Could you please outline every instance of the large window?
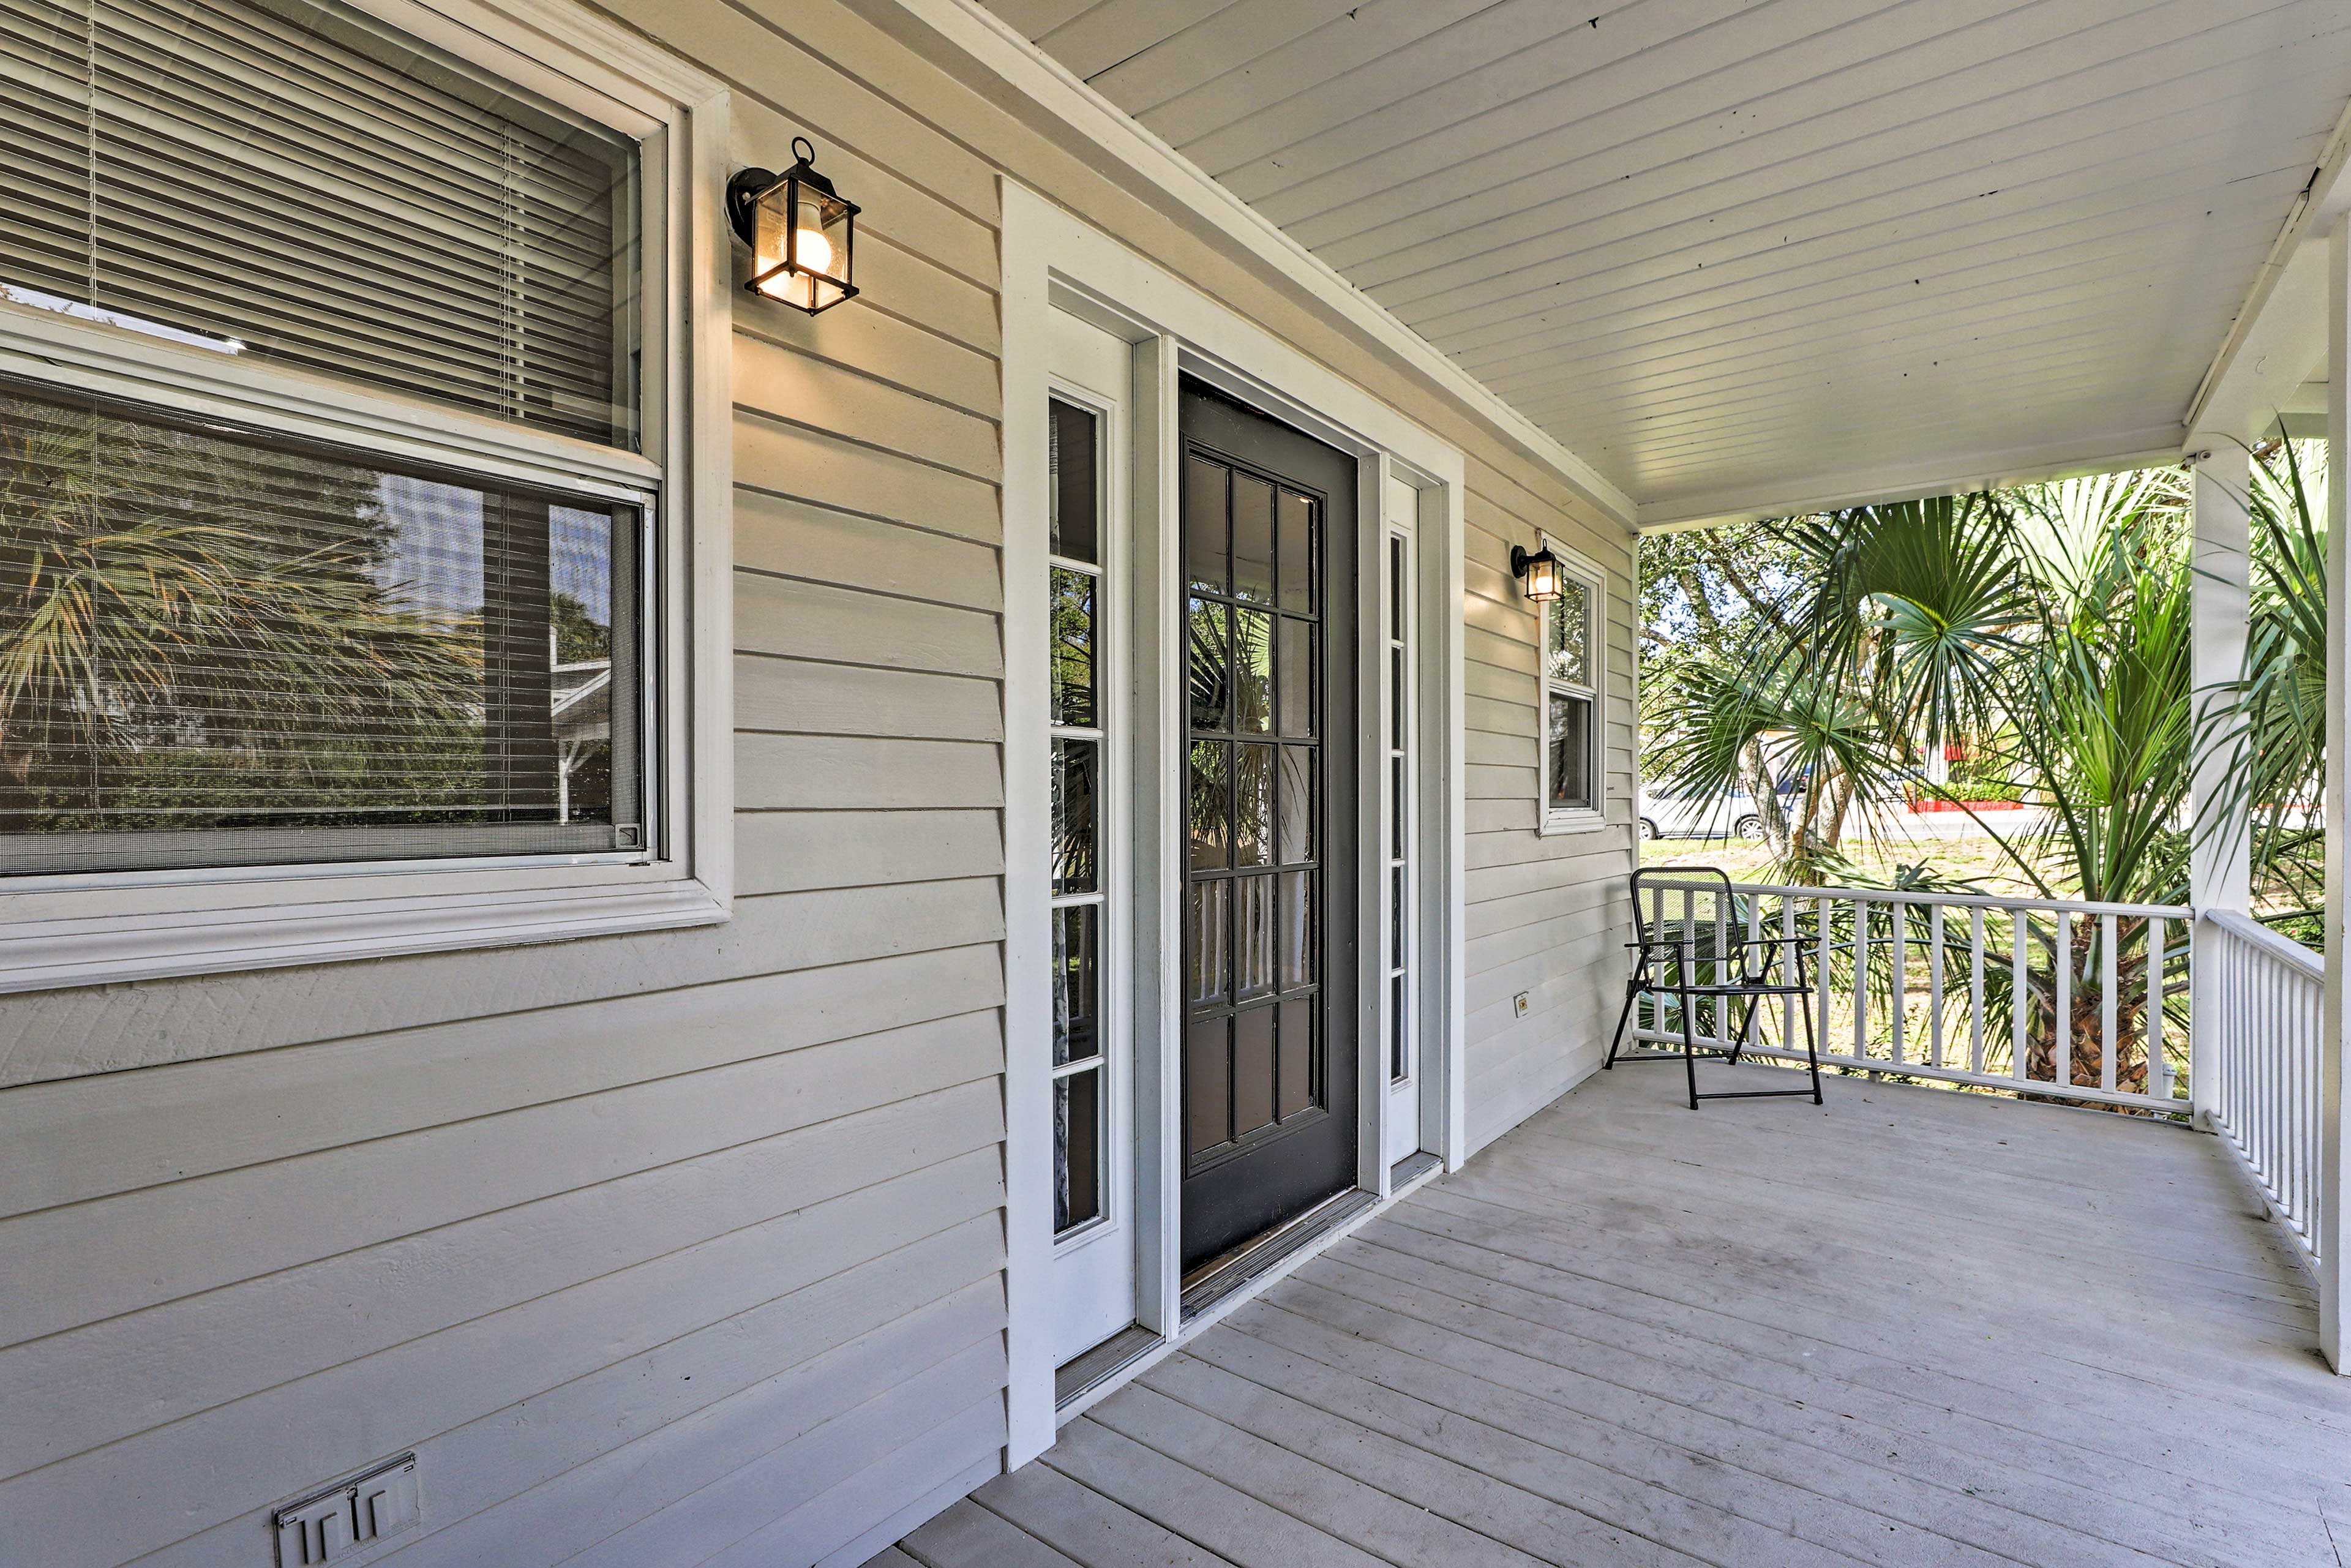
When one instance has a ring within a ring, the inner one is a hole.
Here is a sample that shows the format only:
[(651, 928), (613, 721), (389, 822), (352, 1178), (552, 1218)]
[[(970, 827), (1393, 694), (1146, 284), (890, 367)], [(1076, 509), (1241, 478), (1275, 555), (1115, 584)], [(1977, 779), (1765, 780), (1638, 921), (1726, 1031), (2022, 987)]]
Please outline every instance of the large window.
[[(721, 88), (590, 16), (550, 14), (522, 54), (475, 0), (438, 0), (429, 43), (375, 15), (388, 0), (0, 0), (0, 115), (10, 130), (10, 178), (0, 182), (0, 886), (26, 898), (77, 899), (57, 958), (0, 969), (0, 988), (687, 923), (725, 915), (726, 725), (701, 723), (685, 700), (717, 685), (725, 655), (725, 553), (697, 548), (726, 496), (723, 360), (707, 371), (696, 339), (725, 342), (730, 303), (687, 214), (726, 138)], [(34, 902), (0, 922), (15, 956), (50, 937)]]
[(1602, 696), (1604, 659), (1604, 590), (1597, 572), (1553, 545), (1562, 562), (1561, 594), (1542, 607), (1541, 664), (1543, 733), (1541, 769), (1542, 824), (1546, 831), (1579, 831), (1604, 825)]

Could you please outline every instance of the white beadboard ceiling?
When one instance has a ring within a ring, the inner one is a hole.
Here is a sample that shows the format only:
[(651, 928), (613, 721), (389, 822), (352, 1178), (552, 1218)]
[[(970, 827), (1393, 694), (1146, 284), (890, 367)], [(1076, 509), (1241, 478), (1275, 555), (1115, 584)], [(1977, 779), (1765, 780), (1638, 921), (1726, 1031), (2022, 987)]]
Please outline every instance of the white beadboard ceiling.
[(1710, 516), (2179, 446), (2181, 420), (2351, 98), (2350, 0), (988, 0), (995, 13), (1382, 304), (1637, 501), (1645, 522)]

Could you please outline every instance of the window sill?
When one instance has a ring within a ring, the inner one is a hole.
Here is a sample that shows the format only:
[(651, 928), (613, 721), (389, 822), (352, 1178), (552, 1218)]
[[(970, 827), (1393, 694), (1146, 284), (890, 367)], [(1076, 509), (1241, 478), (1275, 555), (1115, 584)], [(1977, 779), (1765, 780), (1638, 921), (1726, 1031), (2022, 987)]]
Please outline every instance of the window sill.
[[(726, 899), (698, 880), (676, 877), (579, 887), (466, 887), (459, 872), (434, 876), (434, 889), (380, 897), (287, 898), (268, 904), (27, 918), (0, 923), (0, 994), (455, 950), (526, 945), (724, 922), (731, 915)], [(40, 899), (36, 894), (18, 903), (20, 909)], [(287, 894), (308, 890), (279, 884)]]
[(1597, 809), (1549, 811), (1540, 821), (1537, 831), (1541, 837), (1567, 836), (1600, 831), (1610, 826), (1604, 811)]

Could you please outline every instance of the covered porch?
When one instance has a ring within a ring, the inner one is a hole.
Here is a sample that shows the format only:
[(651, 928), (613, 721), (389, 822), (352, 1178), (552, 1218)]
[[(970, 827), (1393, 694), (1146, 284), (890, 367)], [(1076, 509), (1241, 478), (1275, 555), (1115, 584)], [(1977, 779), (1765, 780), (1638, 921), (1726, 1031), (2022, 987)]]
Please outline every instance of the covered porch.
[[(1117, 1564), (1938, 1563), (2302, 1565), (2336, 1563), (2351, 1534), (2351, 1403), (2320, 1355), (2311, 1282), (2221, 1141), (2153, 1120), (1840, 1077), (1821, 1109), (1785, 1100), (1682, 1108), (1677, 1071), (1603, 1072), (1499, 1142), (1465, 1170), (1432, 1180), (1064, 1427), (1043, 1459), (994, 1481), (876, 1560), (883, 1568), (1108, 1568)], [(1771, 1068), (1707, 1068), (1761, 1080)]]

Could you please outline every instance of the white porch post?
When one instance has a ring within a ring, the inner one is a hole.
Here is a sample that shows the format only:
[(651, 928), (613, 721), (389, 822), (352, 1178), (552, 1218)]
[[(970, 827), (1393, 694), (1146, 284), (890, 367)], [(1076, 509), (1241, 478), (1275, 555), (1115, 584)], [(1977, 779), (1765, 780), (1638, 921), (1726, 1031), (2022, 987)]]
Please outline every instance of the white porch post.
[(2346, 217), (2327, 235), (2327, 514), (2326, 728), (2323, 793), (2325, 825), (2325, 968), (2320, 1048), (2321, 1202), (2312, 1235), (2320, 1256), (2320, 1331), (2322, 1353), (2339, 1374), (2346, 1370), (2345, 1249), (2351, 1228), (2346, 1223), (2344, 1052), (2351, 1038), (2346, 1017), (2351, 998), (2346, 971), (2346, 857), (2351, 847), (2346, 819), (2351, 804), (2351, 725), (2346, 725), (2346, 704), (2351, 697), (2351, 483), (2346, 483), (2346, 457), (2351, 455), (2351, 217)]
[(2251, 862), (2248, 802), (2226, 800), (2226, 779), (2234, 731), (2208, 722), (2208, 711), (2225, 711), (2232, 703), (2227, 690), (2241, 678), (2249, 615), (2249, 513), (2250, 453), (2234, 440), (2219, 439), (2196, 464), (2192, 490), (2191, 686), (2196, 706), (2198, 748), (2191, 788), (2190, 903), (2199, 914), (2191, 935), (2191, 1105), (2197, 1125), (2208, 1126), (2217, 1103), (2217, 1052), (2201, 1047), (2217, 1034), (2220, 934), (2204, 917), (2213, 911), (2248, 912), (2251, 904)]

